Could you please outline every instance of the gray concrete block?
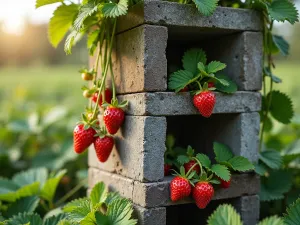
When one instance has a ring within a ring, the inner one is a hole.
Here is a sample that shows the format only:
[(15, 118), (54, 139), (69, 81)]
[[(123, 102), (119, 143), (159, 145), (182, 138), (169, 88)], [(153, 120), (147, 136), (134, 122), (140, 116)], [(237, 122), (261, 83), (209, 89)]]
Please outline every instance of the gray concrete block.
[(262, 33), (258, 32), (244, 32), (236, 34), (220, 37), (221, 38), (212, 41), (208, 44), (209, 48), (207, 51), (210, 59), (213, 60), (218, 60), (227, 64), (227, 66), (223, 72), (229, 76), (238, 86), (239, 90), (252, 91), (260, 90), (262, 86), (263, 55), (263, 37)]
[(167, 26), (173, 30), (170, 32), (178, 32), (178, 30), (189, 31), (199, 32), (199, 30), (205, 30), (205, 32), (211, 31), (215, 31), (231, 33), (238, 31), (242, 31), (246, 30), (253, 31), (257, 31), (262, 30), (262, 20), (260, 14), (254, 10), (240, 9), (235, 9), (227, 7), (218, 7), (214, 14), (208, 17), (201, 15), (194, 5), (186, 5), (173, 2), (155, 1), (147, 1), (147, 2), (135, 5), (130, 9), (128, 14), (120, 19), (118, 28), (119, 32), (133, 28), (142, 24), (154, 24)]
[(154, 91), (163, 91), (167, 89), (167, 66), (166, 51), (168, 35), (167, 28), (161, 26), (143, 25), (121, 34), (117, 35), (116, 40), (116, 46), (113, 53), (113, 58), (114, 72), (118, 93), (128, 93)]
[[(165, 116), (188, 115), (199, 114), (198, 110), (194, 106), (192, 102), (192, 96), (188, 93), (178, 93), (178, 94), (171, 92), (161, 92), (157, 93), (140, 93), (124, 95), (119, 95), (118, 97), (120, 101), (127, 100), (129, 101), (129, 106), (126, 110), (126, 113), (130, 115), (140, 115), (142, 116), (147, 115), (160, 116), (165, 115)], [(215, 92), (216, 96), (216, 104), (213, 112), (214, 114), (227, 113), (238, 113), (247, 112), (260, 111), (261, 107), (261, 94), (257, 92), (237, 92), (232, 95), (223, 94), (219, 92)]]
[[(169, 185), (171, 181), (172, 177), (165, 177), (164, 181), (160, 182), (148, 183), (143, 183), (126, 178), (118, 175), (92, 168), (89, 168), (89, 187), (91, 188), (98, 182), (102, 181), (109, 186), (110, 190), (117, 191), (123, 196), (132, 200), (134, 203), (147, 208), (152, 208), (164, 206), (174, 205), (192, 203), (193, 201), (190, 197), (183, 200), (176, 202), (172, 202), (170, 199), (170, 194)], [(241, 174), (237, 175), (233, 175), (230, 189), (215, 189), (215, 195), (213, 200), (217, 200), (233, 198), (249, 195), (254, 195), (258, 193), (260, 189), (260, 185), (259, 176), (252, 174)]]
[(240, 214), (244, 225), (253, 225), (258, 224), (259, 219), (260, 205), (259, 197), (256, 195), (252, 195), (254, 196), (243, 196), (234, 200), (233, 205)]
[(152, 117), (130, 116), (126, 116), (124, 124), (115, 137), (116, 144), (110, 157), (106, 163), (100, 163), (97, 158), (95, 152), (92, 148), (89, 151), (89, 166), (116, 173), (126, 177), (145, 182), (150, 182), (162, 180), (164, 176), (163, 168), (164, 162), (165, 143), (166, 133), (166, 118), (162, 117)]
[(139, 219), (138, 220), (138, 225), (166, 225), (166, 208), (162, 207), (146, 209), (137, 205), (135, 205), (134, 208), (135, 208), (134, 213), (135, 218)]

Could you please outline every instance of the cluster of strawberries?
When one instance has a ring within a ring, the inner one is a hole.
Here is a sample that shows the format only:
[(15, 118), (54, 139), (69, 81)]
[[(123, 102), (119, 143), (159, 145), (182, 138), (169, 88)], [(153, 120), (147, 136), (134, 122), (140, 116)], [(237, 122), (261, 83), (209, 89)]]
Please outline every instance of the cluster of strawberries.
[[(102, 93), (99, 97), (97, 88), (95, 89), (87, 89), (83, 91), (83, 96), (90, 99), (96, 104), (98, 103), (99, 107), (105, 108), (103, 115), (103, 119), (105, 127), (101, 127), (99, 122), (98, 115), (99, 111), (97, 110), (91, 111), (93, 110), (87, 110), (86, 114), (82, 114), (82, 120), (75, 128), (73, 132), (74, 146), (74, 151), (79, 154), (84, 152), (91, 144), (94, 144), (95, 151), (98, 158), (100, 162), (106, 162), (110, 155), (112, 151), (114, 144), (114, 139), (112, 135), (116, 134), (123, 123), (125, 118), (125, 115), (121, 105), (119, 105), (116, 99), (113, 99), (113, 95), (110, 89), (106, 89), (104, 94), (105, 98)], [(93, 79), (93, 75), (86, 72), (82, 74), (82, 79), (87, 81)]]
[[(180, 173), (175, 172), (177, 174), (172, 180), (170, 184), (170, 196), (172, 201), (177, 201), (190, 196), (191, 194), (196, 204), (200, 209), (204, 209), (209, 203), (212, 199), (214, 195), (214, 188), (211, 183), (211, 181), (215, 182), (212, 175), (207, 178), (207, 173), (201, 165), (200, 162), (196, 162), (195, 160), (192, 160), (187, 163), (185, 163), (183, 167), (180, 168)], [(231, 180), (225, 181), (219, 178), (220, 183), (222, 188), (229, 188)]]

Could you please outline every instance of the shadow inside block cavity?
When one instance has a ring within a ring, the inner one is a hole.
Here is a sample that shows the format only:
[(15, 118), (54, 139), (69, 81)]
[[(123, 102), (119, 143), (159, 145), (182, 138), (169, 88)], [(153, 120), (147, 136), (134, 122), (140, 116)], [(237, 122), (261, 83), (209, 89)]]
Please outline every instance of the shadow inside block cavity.
[(186, 148), (189, 144), (194, 148), (196, 153), (203, 153), (207, 155), (212, 159), (214, 158), (213, 146), (213, 142), (216, 141), (230, 146), (234, 153), (238, 153), (240, 150), (240, 142), (239, 137), (241, 132), (240, 129), (240, 114), (215, 114), (209, 118), (205, 118), (201, 116), (197, 115), (189, 116), (177, 116), (167, 117), (167, 134), (171, 134), (176, 138), (175, 146)]
[(169, 34), (166, 52), (166, 55), (168, 63), (168, 75), (180, 69), (183, 69), (182, 64), (182, 58), (186, 50), (193, 48), (199, 48), (203, 49), (206, 53), (207, 57), (207, 62), (215, 60), (220, 61), (227, 64), (227, 67), (221, 72), (230, 77), (235, 77), (239, 71), (243, 58), (243, 33), (241, 32), (230, 34), (226, 33), (222, 34), (218, 33), (215, 35), (211, 35), (214, 33), (193, 32), (193, 35), (186, 35), (186, 32), (180, 33), (184, 35), (180, 35), (179, 33), (170, 32), (169, 29)]
[(221, 200), (215, 201), (210, 202), (208, 206), (204, 209), (200, 209), (194, 204), (189, 204), (173, 206), (167, 207), (167, 217), (166, 221), (167, 221), (166, 225), (205, 225), (207, 224), (207, 220), (209, 217), (219, 205), (224, 204), (230, 204), (234, 206), (236, 199), (229, 199), (225, 200)]

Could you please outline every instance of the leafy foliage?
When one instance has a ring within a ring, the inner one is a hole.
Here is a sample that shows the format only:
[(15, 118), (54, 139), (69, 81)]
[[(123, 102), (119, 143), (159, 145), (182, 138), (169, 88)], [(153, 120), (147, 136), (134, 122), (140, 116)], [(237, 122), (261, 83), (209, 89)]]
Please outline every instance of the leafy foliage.
[(281, 167), (282, 163), (282, 158), (279, 152), (278, 152), (274, 150), (268, 150), (260, 153), (259, 157), (261, 161), (265, 163), (266, 165), (272, 169), (279, 169)]
[(198, 73), (199, 71), (197, 67), (198, 63), (200, 62), (204, 64), (205, 65), (207, 61), (206, 53), (201, 49), (196, 48), (192, 48), (192, 49), (187, 50), (184, 54), (182, 59), (183, 67), (185, 70), (190, 72), (194, 75)]
[(212, 15), (215, 10), (217, 6), (217, 4), (219, 0), (193, 0), (193, 1), (195, 4), (200, 13), (206, 16)]
[(198, 76), (194, 76), (192, 72), (185, 70), (180, 70), (178, 71), (173, 73), (169, 79), (168, 85), (169, 89), (172, 89), (178, 92), (188, 85), (192, 83), (200, 77)]
[(273, 117), (278, 121), (284, 124), (286, 124), (290, 123), (294, 113), (292, 102), (289, 97), (285, 94), (278, 91), (272, 91), (272, 99), (270, 109), (270, 111)]
[(6, 212), (6, 215), (8, 218), (20, 213), (24, 213), (27, 212), (31, 213), (35, 211), (38, 205), (40, 199), (36, 196), (31, 196), (29, 197), (21, 198), (9, 206)]
[(274, 20), (281, 22), (287, 21), (293, 24), (298, 21), (298, 12), (294, 4), (287, 0), (274, 0), (269, 4), (267, 4), (268, 11), (271, 18)]
[(284, 225), (282, 218), (280, 218), (277, 216), (274, 216), (267, 218), (260, 222), (258, 225)]
[(236, 211), (231, 205), (224, 204), (219, 206), (208, 219), (207, 224), (210, 225), (241, 225), (243, 224), (240, 216)]
[(226, 68), (226, 64), (222, 63), (218, 61), (213, 61), (208, 64), (206, 70), (207, 68), (207, 73), (212, 74), (210, 73), (215, 73)]
[[(217, 81), (215, 84), (216, 89), (221, 92), (227, 93), (228, 94), (232, 94), (236, 92), (238, 88), (237, 87), (236, 83), (231, 80), (228, 76), (222, 74), (218, 74), (216, 75)], [(224, 85), (224, 84), (220, 82), (220, 80), (224, 80), (229, 85)]]
[(26, 224), (35, 225), (42, 225), (42, 220), (40, 216), (38, 214), (34, 213), (19, 213), (18, 215), (14, 216), (10, 219), (8, 220), (6, 224), (9, 225), (28, 225)]
[(36, 0), (36, 8), (40, 8), (39, 7), (55, 3), (62, 2), (64, 1), (62, 0)]
[(50, 19), (49, 26), (49, 30), (48, 34), (49, 36), (49, 40), (53, 47), (57, 47), (67, 33), (70, 29), (73, 23), (74, 19), (78, 12), (78, 6), (75, 4), (72, 4), (68, 5), (62, 5), (57, 8), (54, 12), (52, 18)]
[(128, 10), (128, 0), (121, 0), (117, 3), (105, 3), (102, 9), (102, 11), (105, 17), (108, 17), (115, 18), (126, 14)]
[(284, 224), (287, 225), (296, 225), (300, 223), (300, 199), (299, 199), (294, 203), (287, 209), (287, 213), (284, 216)]

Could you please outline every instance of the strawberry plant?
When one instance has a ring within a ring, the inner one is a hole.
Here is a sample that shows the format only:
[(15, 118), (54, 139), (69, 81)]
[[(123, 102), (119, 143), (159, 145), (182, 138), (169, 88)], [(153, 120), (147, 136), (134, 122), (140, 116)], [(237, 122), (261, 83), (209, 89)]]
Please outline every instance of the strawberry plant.
[(217, 61), (213, 61), (207, 64), (207, 57), (205, 52), (201, 49), (192, 48), (186, 51), (183, 56), (182, 61), (183, 65), (183, 69), (175, 72), (170, 75), (168, 84), (168, 88), (176, 92), (180, 92), (185, 89), (190, 91), (194, 95), (193, 99), (193, 103), (195, 107), (199, 110), (200, 114), (205, 117), (210, 117), (213, 111), (216, 101), (215, 94), (211, 91), (215, 90), (226, 93), (233, 93), (238, 89), (235, 83), (225, 75), (217, 74), (216, 73), (226, 68), (225, 64)]
[[(49, 196), (55, 192), (59, 179), (57, 178), (51, 178), (47, 179), (40, 175), (43, 170), (34, 171), (37, 181), (33, 185), (38, 187), (41, 184), (38, 182), (44, 182), (42, 189), (29, 189), (28, 186), (24, 186), (18, 191), (19, 195), (19, 199), (8, 205), (1, 205), (0, 224), (3, 225), (18, 225), (22, 224), (39, 225), (77, 225), (81, 224), (100, 225), (106, 224), (111, 225), (119, 224), (126, 225), (133, 225), (138, 224), (136, 220), (132, 219), (133, 207), (131, 202), (121, 197), (116, 193), (108, 191), (103, 183), (96, 184), (92, 190), (89, 198), (86, 197), (74, 200), (66, 204), (60, 208), (56, 208), (51, 211), (42, 218), (37, 212), (39, 212), (39, 205), (44, 206), (43, 199), (49, 200), (48, 196)], [(17, 185), (18, 179), (22, 178), (19, 176), (13, 179), (10, 184), (8, 180), (5, 181), (7, 187)], [(34, 175), (31, 170), (21, 175), (23, 177), (32, 178), (28, 175)], [(6, 196), (8, 196), (8, 193), (5, 194), (1, 193), (2, 199)], [(6, 199), (4, 200), (12, 202), (11, 200)], [(46, 188), (48, 193), (45, 193)]]
[[(243, 225), (243, 220), (242, 222), (241, 217), (237, 212), (232, 206), (227, 204), (223, 204), (218, 207), (210, 216), (207, 221), (207, 225)], [(286, 212), (283, 217), (280, 217), (276, 215), (263, 219), (262, 221), (257, 224), (260, 225), (298, 225), (300, 222), (300, 199), (296, 201), (287, 208)]]
[[(175, 175), (170, 184), (170, 191), (171, 195), (170, 197), (172, 201), (177, 201), (192, 194), (196, 204), (200, 209), (205, 209), (213, 197), (214, 193), (214, 189), (213, 185), (217, 185), (221, 184), (221, 188), (230, 188), (231, 172), (242, 172), (254, 170), (254, 166), (250, 163), (248, 159), (240, 156), (234, 156), (229, 147), (223, 144), (216, 142), (214, 142), (213, 146), (216, 164), (212, 164), (212, 163), (208, 156), (202, 153), (198, 153), (195, 157), (195, 151), (189, 145), (185, 154), (186, 155), (179, 155), (177, 159), (178, 163), (181, 165), (179, 174), (175, 170)], [(193, 191), (190, 190), (193, 185)]]

